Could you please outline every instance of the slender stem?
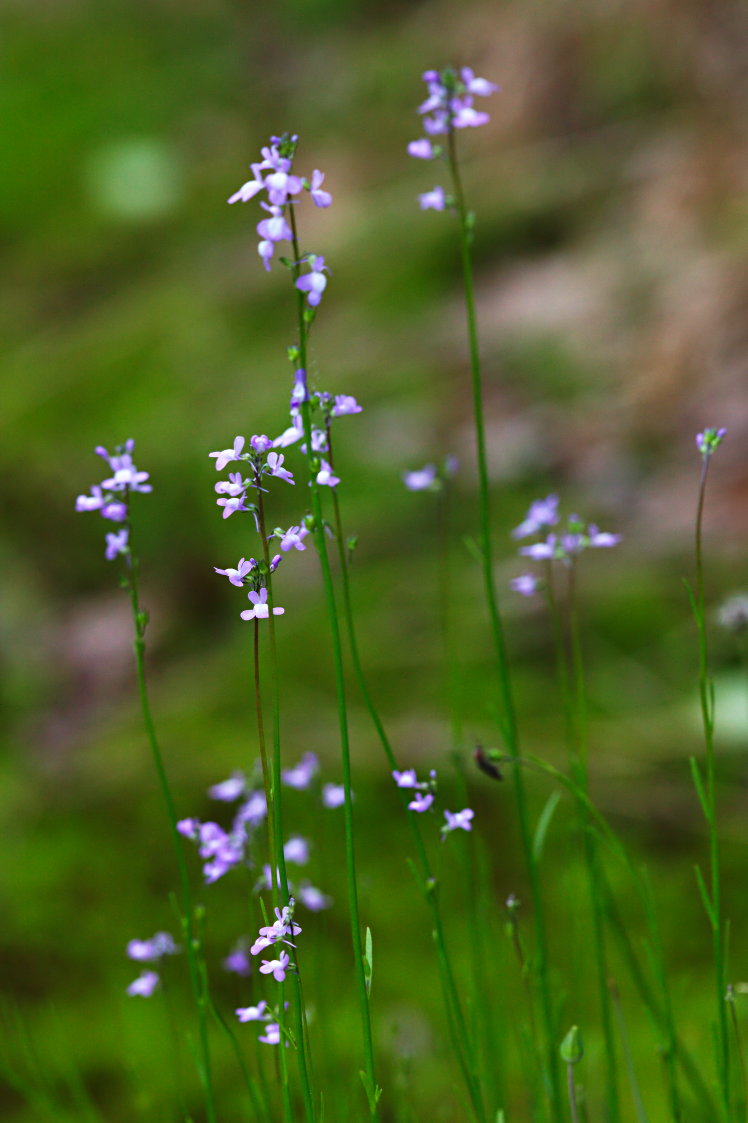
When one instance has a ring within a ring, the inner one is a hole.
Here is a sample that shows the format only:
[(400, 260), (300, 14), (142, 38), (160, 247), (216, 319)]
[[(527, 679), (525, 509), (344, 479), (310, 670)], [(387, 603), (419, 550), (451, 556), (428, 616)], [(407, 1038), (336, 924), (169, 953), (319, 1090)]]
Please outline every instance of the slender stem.
[(717, 1067), (723, 1107), (726, 1117), (730, 1116), (730, 1052), (728, 1018), (726, 1007), (726, 973), (724, 927), (721, 898), (721, 877), (717, 817), (713, 682), (710, 675), (708, 642), (705, 619), (704, 576), (702, 537), (702, 528), (706, 486), (710, 455), (703, 454), (694, 535), (696, 588), (692, 603), (698, 638), (699, 662), (699, 693), (706, 753), (706, 781), (705, 790), (706, 804), (702, 803), (708, 828), (711, 897), (709, 915), (712, 933), (717, 1009)]
[(576, 1087), (574, 1076), (574, 1066), (570, 1064), (567, 1067), (567, 1087), (572, 1123), (580, 1123), (578, 1111)]
[[(457, 156), (454, 127), (450, 127), (447, 136), (447, 152), (458, 219), (470, 362), (479, 488), (479, 515), (482, 573), (494, 647), (501, 709), (500, 729), (508, 754), (514, 758), (521, 757), (516, 716), (504, 636), (495, 588), (491, 533), (490, 491), (488, 474), (480, 358), (474, 290), (471, 248), (473, 219), (466, 209)], [(548, 976), (548, 954), (544, 912), (538, 867), (533, 854), (527, 801), (522, 768), (515, 768), (513, 779), (521, 842), (529, 877), (535, 928), (537, 972), (546, 1041), (546, 1063), (550, 1084), (551, 1113), (554, 1119), (560, 1121), (563, 1117), (560, 1072), (556, 1044), (556, 1023)]]
[[(366, 1084), (371, 1120), (379, 1120), (377, 1103), (379, 1092), (376, 1082), (374, 1052), (359, 911), (354, 839), (350, 752), (342, 650), (339, 621), (327, 545), (320, 493), (316, 480), (315, 454), (313, 449), (310, 404), (306, 393), (301, 408), (306, 447), (315, 542), (320, 562), (326, 606), (330, 629), (336, 691), (344, 793), (344, 817), (346, 868), (352, 947), (362, 1030)], [(297, 298), (298, 344), (300, 366), (305, 372), (307, 367), (307, 341), (308, 325), (305, 315), (304, 294), (295, 289)], [(287, 208), (293, 236), (294, 265), (291, 272), (295, 283), (300, 272), (300, 252), (293, 205)]]
[(216, 1112), (207, 1021), (209, 1002), (206, 977), (201, 971), (202, 947), (194, 926), (194, 912), (188, 870), (177, 825), (176, 809), (152, 717), (147, 687), (145, 667), (145, 634), (148, 614), (141, 610), (139, 598), (139, 558), (133, 547), (133, 532), (129, 517), (126, 523), (130, 548), (129, 588), (134, 627), (134, 649), (138, 687), (142, 716), (168, 820), (177, 862), (183, 931), (191, 986), (197, 1010), (199, 1051), (198, 1069), (204, 1093), (208, 1123), (216, 1123)]

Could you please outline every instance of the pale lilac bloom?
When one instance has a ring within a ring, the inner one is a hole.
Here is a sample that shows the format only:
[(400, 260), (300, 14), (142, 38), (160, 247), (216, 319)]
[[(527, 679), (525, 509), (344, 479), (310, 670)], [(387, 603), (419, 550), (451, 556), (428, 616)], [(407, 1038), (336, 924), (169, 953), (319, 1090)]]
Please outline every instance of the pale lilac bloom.
[(589, 546), (599, 548), (606, 548), (615, 546), (621, 541), (622, 535), (599, 531), (596, 525), (591, 524), (588, 528)]
[(246, 788), (246, 779), (243, 773), (238, 771), (233, 774), (229, 779), (218, 783), (208, 789), (208, 794), (210, 798), (220, 801), (227, 802), (232, 802), (238, 799), (243, 795)]
[(315, 307), (320, 304), (327, 282), (325, 260), (323, 256), (311, 255), (308, 260), (310, 272), (303, 276), (299, 277), (295, 283), (296, 288), (303, 292), (307, 293), (307, 299), (310, 306)]
[(228, 199), (228, 203), (232, 204), (238, 201), (247, 202), (259, 192), (264, 189), (264, 184), (261, 173), (264, 167), (268, 166), (266, 162), (252, 164), (251, 168), (254, 178), (246, 183)]
[(271, 1045), (276, 1045), (280, 1043), (280, 1028), (278, 1023), (269, 1023), (266, 1027), (264, 1034), (258, 1036), (257, 1041)]
[(419, 194), (419, 205), (422, 210), (433, 209), (437, 211), (444, 211), (446, 207), (446, 198), (444, 190), (441, 186), (437, 186), (431, 191)]
[(93, 485), (91, 489), (91, 495), (79, 495), (76, 500), (76, 512), (87, 511), (100, 510), (108, 500), (104, 496), (100, 485)]
[(224, 508), (222, 518), (227, 518), (238, 511), (244, 511), (248, 510), (244, 502), (246, 495), (243, 493), (242, 495), (228, 498), (219, 498), (216, 504)]
[(144, 940), (134, 939), (128, 942), (126, 952), (128, 958), (138, 961), (149, 962), (157, 961), (165, 955), (178, 953), (178, 949), (171, 935), (166, 932), (159, 932), (149, 939)]
[(279, 168), (265, 178), (265, 185), (268, 190), (268, 196), (270, 203), (279, 208), (285, 206), (289, 195), (296, 195), (302, 190), (303, 184), (301, 178), (288, 173), (291, 161), (283, 159), (279, 162)]
[(532, 574), (525, 573), (511, 580), (510, 585), (513, 590), (527, 597), (533, 596), (536, 592), (539, 586), (539, 579)]
[(239, 832), (247, 822), (252, 827), (258, 826), (264, 819), (267, 813), (267, 803), (264, 791), (259, 790), (252, 793), (244, 804), (242, 804), (236, 814), (233, 824), (233, 829)]
[(177, 831), (184, 837), (194, 840), (198, 838), (200, 826), (200, 821), (196, 818), (185, 818), (177, 822)]
[[(263, 939), (267, 941), (267, 945), (280, 941), (295, 946), (285, 937), (298, 935), (302, 930), (301, 926), (292, 919), (294, 902), (291, 897), (291, 903), (282, 909), (274, 908), (276, 919), (272, 925), (264, 926), (259, 929), (260, 934), (255, 946)], [(252, 949), (252, 954), (256, 954), (256, 950)]]
[(272, 973), (276, 981), (281, 982), (285, 980), (286, 972), (289, 966), (290, 960), (290, 956), (282, 950), (278, 959), (267, 961), (263, 960), (259, 969), (261, 973), (268, 974)]
[(457, 829), (462, 829), (466, 831), (471, 831), (474, 814), (472, 809), (467, 808), (454, 814), (447, 810), (444, 811), (446, 822), (441, 829), (444, 834)]
[(269, 205), (265, 203), (259, 204), (267, 211), (270, 217), (263, 219), (257, 224), (256, 229), (261, 238), (275, 243), (284, 240), (292, 241), (292, 231), (283, 214), (282, 205)]
[(244, 579), (256, 566), (256, 560), (252, 558), (249, 559), (241, 558), (236, 568), (232, 568), (222, 569), (214, 566), (214, 570), (217, 574), (227, 576), (231, 584), (237, 587), (242, 587), (244, 583)]
[(469, 93), (476, 94), (480, 96), (488, 96), (493, 93), (499, 91), (500, 87), (495, 83), (483, 78), (475, 77), (472, 69), (464, 66), (461, 70), (461, 77), (464, 84)]
[(325, 807), (332, 809), (342, 806), (345, 802), (345, 791), (344, 786), (332, 783), (326, 783), (322, 789), (322, 802)]
[(525, 547), (520, 548), (519, 553), (537, 560), (553, 559), (556, 555), (556, 536), (550, 533), (545, 542), (538, 543)]
[(296, 369), (290, 400), (290, 406), (293, 417), (298, 417), (298, 408), (305, 402), (309, 400), (309, 395), (306, 377), (306, 371), (302, 368)]
[(284, 857), (287, 862), (299, 865), (307, 864), (309, 857), (309, 843), (303, 838), (299, 836), (294, 836), (287, 841), (284, 846)]
[(233, 448), (209, 453), (210, 458), (216, 458), (216, 470), (221, 471), (230, 462), (240, 459), (245, 442), (244, 436), (236, 436), (234, 443)]
[(283, 454), (272, 451), (268, 453), (265, 469), (268, 474), (294, 484), (292, 473), (282, 467), (285, 458)]
[(150, 997), (158, 986), (160, 982), (160, 976), (154, 971), (145, 971), (128, 986), (126, 993), (131, 996), (135, 996)]
[(263, 434), (251, 436), (250, 443), (253, 450), (258, 453), (263, 453), (274, 446), (271, 439)]
[(102, 482), (102, 488), (118, 491), (127, 490), (148, 493), (152, 491), (152, 485), (145, 482), (149, 477), (149, 473), (140, 471), (133, 465), (130, 456), (127, 454), (119, 458), (119, 465), (111, 478)]
[(417, 775), (414, 769), (409, 769), (403, 771), (393, 770), (392, 775), (395, 780), (396, 784), (399, 788), (405, 788), (414, 789), (418, 787)]
[(419, 813), (424, 812), (430, 808), (434, 800), (434, 794), (431, 792), (418, 792), (408, 804), (409, 809)]
[(244, 1008), (236, 1008), (235, 1013), (239, 1021), (245, 1023), (255, 1021), (265, 1021), (265, 1012), (267, 1008), (267, 1000), (261, 1000), (257, 1006), (252, 1006)]
[(106, 543), (105, 556), (107, 560), (114, 560), (117, 556), (127, 554), (129, 532), (126, 527), (117, 532), (106, 534)]
[[(250, 961), (247, 955), (247, 942), (241, 939), (234, 947), (229, 954), (223, 961), (223, 966), (226, 971), (245, 977), (251, 973), (251, 966)], [(240, 1018), (240, 1020), (254, 1020), (250, 1018)]]
[[(251, 591), (248, 594), (248, 598), (252, 603), (254, 608), (245, 610), (239, 614), (243, 620), (259, 619), (265, 619), (269, 618), (270, 611), (267, 602), (267, 588), (261, 588), (259, 592)], [(273, 606), (273, 615), (280, 615), (284, 613), (285, 609), (278, 606)]]
[(437, 151), (430, 141), (426, 138), (423, 138), (410, 142), (407, 147), (408, 153), (415, 158), (424, 159), (432, 159), (437, 155)]
[(527, 515), (521, 524), (512, 531), (512, 537), (519, 539), (538, 533), (543, 527), (555, 525), (558, 521), (558, 506), (559, 500), (557, 495), (553, 494), (543, 499), (537, 500), (532, 503)]
[(335, 417), (362, 412), (362, 408), (357, 402), (355, 398), (349, 395), (340, 394), (335, 396), (335, 403), (332, 408), (331, 412), (331, 416)]
[(238, 497), (244, 493), (247, 485), (245, 484), (243, 476), (241, 472), (229, 473), (229, 479), (217, 482), (214, 486), (214, 490), (218, 494), (228, 495), (234, 497)]
[(303, 423), (301, 417), (297, 415), (292, 418), (292, 425), (288, 428), (278, 437), (273, 442), (274, 448), (285, 447), (294, 443), (303, 438), (304, 434)]
[(434, 465), (430, 464), (421, 469), (402, 473), (403, 482), (409, 490), (414, 491), (429, 490), (433, 489), (437, 481), (437, 470)]
[(321, 187), (325, 177), (324, 173), (319, 170), (313, 170), (310, 188), (311, 196), (314, 202), (318, 207), (325, 208), (331, 205), (332, 199), (332, 195)]
[(308, 528), (302, 524), (288, 528), (282, 535), (280, 542), (280, 550), (287, 551), (293, 548), (303, 552), (306, 548), (303, 540), (310, 533)]
[(335, 475), (331, 466), (328, 462), (323, 459), (320, 462), (321, 465), (316, 477), (316, 483), (321, 486), (326, 486), (335, 487), (340, 483), (340, 479)]
[(281, 776), (283, 782), (288, 786), (298, 790), (306, 789), (319, 768), (319, 762), (317, 756), (311, 752), (307, 752), (293, 768), (282, 771)]
[(300, 884), (297, 891), (299, 899), (304, 906), (311, 911), (319, 911), (327, 908), (332, 905), (332, 899), (321, 891), (307, 882)]

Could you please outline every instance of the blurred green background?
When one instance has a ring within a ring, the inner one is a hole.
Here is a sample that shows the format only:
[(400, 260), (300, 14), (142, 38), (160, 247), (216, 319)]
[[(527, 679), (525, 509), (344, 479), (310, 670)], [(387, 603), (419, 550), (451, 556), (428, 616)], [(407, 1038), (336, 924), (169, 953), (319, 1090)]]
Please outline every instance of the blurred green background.
[[(625, 535), (620, 548), (585, 560), (582, 584), (592, 707), (593, 793), (634, 851), (652, 865), (685, 1036), (709, 1066), (708, 927), (693, 885), (692, 863), (704, 859), (704, 831), (688, 775), (688, 754), (700, 751), (694, 635), (681, 577), (688, 574), (699, 462), (692, 435), (706, 424), (730, 430), (714, 464), (706, 519), (709, 605), (745, 586), (748, 407), (746, 389), (748, 269), (746, 8), (691, 0), (444, 2), (289, 0), (263, 6), (226, 0), (4, 0), (0, 101), (3, 350), (0, 461), (4, 478), (0, 824), (5, 845), (0, 936), (5, 1069), (35, 1087), (45, 1068), (59, 1119), (126, 1120), (181, 1120), (178, 1084), (198, 1119), (190, 1057), (183, 1045), (176, 1073), (164, 1004), (127, 998), (126, 940), (176, 926), (168, 897), (176, 877), (135, 698), (128, 605), (103, 554), (103, 523), (74, 513), (74, 498), (102, 475), (92, 447), (135, 437), (137, 465), (151, 473), (155, 493), (137, 503), (155, 714), (181, 814), (210, 815), (204, 789), (255, 758), (247, 628), (238, 620), (238, 593), (212, 572), (248, 552), (245, 523), (219, 519), (208, 451), (229, 445), (236, 433), (281, 432), (291, 383), (284, 351), (295, 335), (284, 270), (263, 271), (255, 251), (258, 206), (225, 206), (271, 133), (299, 132), (298, 170), (324, 169), (335, 204), (326, 212), (304, 208), (304, 245), (325, 254), (332, 276), (313, 334), (310, 375), (318, 387), (357, 395), (366, 412), (340, 422), (336, 451), (347, 530), (359, 534), (354, 577), (362, 647), (372, 683), (403, 765), (443, 768), (445, 806), (460, 798), (449, 756), (495, 740), (493, 690), (477, 569), (463, 540), (476, 532), (470, 397), (454, 225), (448, 215), (418, 212), (417, 195), (438, 183), (442, 167), (409, 159), (425, 69), (454, 62), (500, 83), (487, 128), (461, 135), (466, 187), (478, 216), (476, 259), (499, 566), (525, 747), (560, 763), (565, 758), (549, 631), (542, 609), (509, 593), (508, 580), (522, 570), (508, 535), (534, 497), (556, 490), (565, 506)], [(351, 690), (364, 917), (375, 939), (374, 1013), (390, 1119), (461, 1119), (430, 955), (428, 924), (405, 863), (409, 844), (380, 749)], [(285, 758), (319, 753), (325, 780), (340, 780), (329, 649), (311, 550), (288, 559), (280, 574)], [(338, 1083), (338, 1118), (356, 1118), (360, 1100), (337, 816), (297, 796), (293, 826), (317, 834), (311, 879), (336, 898), (332, 912), (305, 919), (318, 962), (319, 1066)], [(748, 979), (744, 947), (746, 679), (734, 639), (714, 634), (728, 912), (736, 927), (730, 979)], [(590, 1027), (584, 1082), (598, 1104), (600, 1047), (583, 945), (577, 849), (563, 808), (554, 822), (546, 876), (562, 1023)], [(468, 772), (479, 838), (458, 840), (443, 873), (456, 953), (466, 952), (459, 852), (472, 843), (491, 860), (497, 902), (525, 893), (510, 791)], [(399, 474), (448, 453), (458, 456), (449, 564), (456, 591), (460, 683), (456, 714), (450, 712), (441, 641), (437, 506), (433, 496), (406, 493)], [(210, 950), (217, 962), (249, 924), (240, 874), (207, 890)], [(619, 981), (654, 1119), (664, 1119), (654, 1033), (622, 976)], [(491, 938), (503, 1010), (517, 1007), (521, 984), (499, 921)], [(506, 1104), (525, 1119), (510, 1017), (496, 1048), (506, 1058)], [(0, 1093), (2, 1119), (22, 1123), (49, 1117), (10, 1088)], [(237, 1078), (228, 1055), (217, 1061), (229, 1118), (240, 1118)], [(220, 976), (216, 985), (227, 1010), (257, 997), (250, 985)], [(283, 492), (271, 521), (286, 527), (300, 516), (300, 488)], [(623, 873), (616, 871), (635, 934), (641, 922)], [(532, 778), (533, 807), (541, 808), (549, 785)], [(172, 1018), (179, 1025), (187, 1000), (175, 993)]]

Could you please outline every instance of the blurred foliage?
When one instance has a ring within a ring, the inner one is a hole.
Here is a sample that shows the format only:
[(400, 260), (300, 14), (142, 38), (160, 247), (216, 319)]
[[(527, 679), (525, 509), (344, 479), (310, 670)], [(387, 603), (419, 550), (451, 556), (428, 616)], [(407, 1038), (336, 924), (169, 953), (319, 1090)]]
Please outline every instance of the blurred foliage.
[[(431, 187), (434, 167), (407, 159), (404, 145), (417, 134), (422, 69), (454, 60), (501, 82), (490, 127), (464, 139), (466, 187), (478, 215), (476, 254), (493, 475), (501, 588), (518, 572), (507, 536), (533, 497), (551, 491), (626, 539), (619, 550), (584, 565), (584, 613), (590, 674), (594, 795), (636, 852), (649, 855), (688, 1042), (703, 1056), (709, 1047), (708, 934), (690, 872), (705, 848), (686, 758), (699, 749), (693, 632), (680, 576), (687, 573), (698, 464), (692, 434), (705, 424), (727, 424), (730, 435), (714, 466), (707, 519), (710, 601), (745, 585), (748, 405), (746, 372), (746, 11), (740, 3), (594, 2), (290, 0), (263, 6), (201, 0), (6, 0), (0, 98), (0, 148), (9, 155), (0, 185), (2, 385), (0, 468), (4, 476), (0, 823), (5, 841), (2, 948), (4, 1057), (9, 1082), (28, 1081), (33, 1105), (12, 1089), (0, 1094), (2, 1118), (18, 1123), (43, 1119), (51, 1097), (57, 1119), (181, 1120), (177, 1085), (196, 1097), (189, 1055), (172, 1050), (172, 1027), (191, 1017), (177, 988), (165, 1006), (125, 998), (127, 939), (174, 926), (172, 861), (134, 700), (127, 609), (103, 550), (99, 521), (74, 515), (74, 497), (98, 477), (92, 447), (136, 437), (139, 466), (151, 471), (155, 493), (138, 504), (154, 704), (182, 815), (206, 813), (205, 788), (255, 758), (247, 639), (235, 596), (211, 571), (245, 554), (244, 527), (217, 518), (208, 450), (226, 446), (237, 432), (279, 432), (285, 424), (293, 327), (283, 270), (265, 274), (255, 253), (255, 209), (224, 205), (270, 133), (299, 132), (299, 167), (324, 169), (336, 201), (330, 211), (306, 216), (310, 247), (324, 252), (333, 276), (315, 330), (310, 376), (321, 388), (357, 395), (366, 412), (342, 422), (336, 450), (347, 529), (360, 535), (353, 576), (369, 677), (404, 763), (440, 767), (455, 800), (463, 782), (447, 763), (452, 749), (466, 766), (474, 739), (492, 739), (493, 703), (477, 571), (463, 540), (476, 532), (469, 401), (457, 257), (448, 216), (417, 213), (416, 194)], [(401, 1088), (402, 1118), (457, 1119), (459, 1110), (438, 997), (422, 967), (431, 944), (405, 861), (409, 845), (379, 749), (351, 691), (365, 922), (375, 931), (374, 1003), (388, 1087)], [(323, 758), (325, 779), (339, 779), (328, 650), (312, 551), (283, 567), (284, 750), (290, 763), (311, 748)], [(337, 902), (314, 934), (320, 1065), (337, 1074), (341, 1112), (358, 1097), (355, 1015), (338, 983), (348, 958), (337, 822), (298, 798), (293, 829), (321, 831), (313, 877)], [(581, 877), (567, 808), (554, 818), (547, 874), (558, 990), (586, 1039), (585, 1074), (594, 1104), (600, 1043), (585, 1027), (595, 1016), (584, 960)], [(730, 637), (715, 636), (729, 915), (738, 933), (744, 918), (745, 675)], [(525, 745), (559, 763), (564, 758), (548, 628), (542, 612), (505, 597)], [(450, 576), (459, 594), (457, 715), (450, 716), (439, 621), (438, 516), (433, 497), (405, 494), (399, 473), (448, 452), (461, 458), (451, 517)], [(524, 892), (507, 790), (469, 775), (480, 838), (456, 840), (490, 857), (498, 900)], [(209, 945), (217, 960), (253, 921), (236, 877), (210, 888)], [(500, 924), (487, 933), (512, 1011), (521, 1001), (521, 982)], [(646, 1013), (628, 996), (629, 1029), (646, 1056), (640, 1078), (653, 1086), (659, 1073)], [(443, 871), (454, 942), (468, 966), (460, 869)], [(240, 1111), (241, 1094), (227, 1056), (218, 1062), (228, 1113)], [(227, 1009), (249, 999), (242, 983), (218, 980)], [(284, 494), (272, 523), (297, 521), (298, 495)], [(636, 933), (641, 922), (622, 873), (615, 881)], [(549, 792), (544, 780), (531, 781), (537, 815)], [(497, 1015), (497, 1038), (512, 1048), (511, 1024)], [(748, 972), (736, 938), (732, 978)], [(506, 1101), (523, 1116), (512, 1075)]]

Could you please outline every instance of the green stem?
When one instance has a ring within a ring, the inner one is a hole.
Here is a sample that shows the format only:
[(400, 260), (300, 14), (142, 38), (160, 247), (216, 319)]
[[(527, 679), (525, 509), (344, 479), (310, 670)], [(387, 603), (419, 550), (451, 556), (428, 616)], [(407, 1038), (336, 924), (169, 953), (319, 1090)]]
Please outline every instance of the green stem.
[[(374, 1052), (359, 911), (355, 856), (350, 752), (342, 648), (339, 622), (327, 545), (320, 493), (316, 480), (317, 471), (312, 441), (310, 405), (306, 392), (301, 410), (306, 445), (310, 492), (314, 526), (313, 533), (321, 568), (325, 600), (330, 629), (336, 691), (344, 793), (344, 816), (346, 871), (352, 944), (363, 1040), (366, 1088), (371, 1119), (379, 1120), (378, 1104), (379, 1091), (376, 1082)], [(304, 294), (296, 289), (299, 362), (305, 373), (307, 368), (307, 338), (308, 326), (305, 316)], [(294, 283), (300, 275), (300, 255), (294, 208), (290, 205), (287, 209), (293, 236), (294, 263), (292, 272)]]
[(203, 1089), (208, 1123), (216, 1123), (216, 1114), (207, 1020), (209, 1002), (205, 978), (200, 969), (202, 950), (194, 925), (194, 914), (188, 870), (177, 825), (175, 805), (157, 737), (150, 707), (145, 670), (145, 634), (148, 615), (141, 610), (139, 598), (139, 562), (137, 554), (132, 547), (133, 539), (132, 527), (129, 517), (125, 524), (130, 544), (129, 588), (134, 628), (134, 649), (139, 696), (144, 724), (169, 824), (178, 870), (183, 932), (191, 987), (197, 1010), (199, 1051), (198, 1069)]
[[(457, 156), (454, 127), (450, 127), (447, 138), (447, 152), (458, 219), (470, 362), (479, 490), (479, 515), (482, 574), (493, 640), (501, 705), (500, 728), (507, 751), (512, 758), (520, 758), (518, 731), (505, 642), (495, 587), (491, 534), (490, 492), (488, 474), (481, 373), (471, 251), (473, 221), (466, 208)], [(556, 1043), (557, 1033), (549, 982), (547, 940), (538, 866), (533, 854), (527, 801), (522, 768), (515, 768), (513, 778), (522, 848), (529, 877), (535, 928), (537, 972), (546, 1041), (546, 1056), (552, 1117), (559, 1122), (563, 1117), (561, 1083)]]
[(716, 781), (716, 763), (714, 739), (714, 704), (713, 683), (710, 672), (708, 642), (705, 618), (704, 573), (702, 539), (702, 528), (706, 486), (710, 456), (703, 454), (695, 526), (695, 554), (696, 588), (695, 595), (691, 597), (698, 638), (699, 664), (699, 694), (706, 753), (706, 772), (705, 801), (702, 805), (708, 827), (708, 834), (711, 894), (709, 916), (712, 933), (717, 1009), (717, 1068), (724, 1114), (729, 1119), (731, 1102), (730, 1085), (730, 1052), (728, 1018), (726, 1007), (726, 972), (724, 927), (721, 898), (721, 878), (717, 816)]

